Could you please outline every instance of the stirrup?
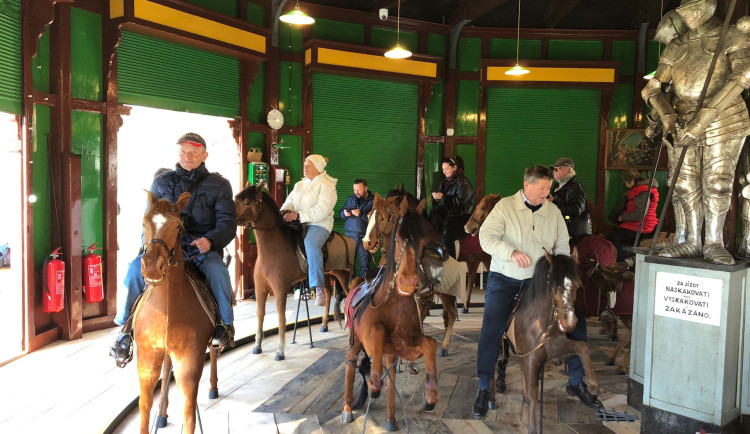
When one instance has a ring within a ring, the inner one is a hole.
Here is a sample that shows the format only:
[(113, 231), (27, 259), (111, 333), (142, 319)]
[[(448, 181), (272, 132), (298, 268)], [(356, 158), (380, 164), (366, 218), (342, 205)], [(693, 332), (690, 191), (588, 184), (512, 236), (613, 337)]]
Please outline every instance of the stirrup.
[(122, 333), (117, 337), (115, 342), (110, 349), (110, 356), (115, 358), (116, 366), (123, 369), (133, 358), (133, 337), (132, 332)]
[(228, 346), (231, 348), (235, 346), (234, 335), (234, 328), (233, 324), (228, 326), (221, 322), (217, 324), (217, 325), (214, 331), (211, 343), (212, 347), (217, 347), (223, 350), (224, 348)]

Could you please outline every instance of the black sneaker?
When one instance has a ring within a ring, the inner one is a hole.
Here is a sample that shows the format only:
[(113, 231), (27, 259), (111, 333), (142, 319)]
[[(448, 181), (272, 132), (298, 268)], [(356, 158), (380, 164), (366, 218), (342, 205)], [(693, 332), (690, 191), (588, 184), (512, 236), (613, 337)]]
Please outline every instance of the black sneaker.
[(486, 389), (479, 389), (475, 400), (472, 409), (472, 411), (474, 418), (483, 418), (487, 413), (490, 406), (490, 401), (494, 402), (494, 398), (491, 400), (491, 391)]
[(235, 330), (233, 324), (227, 325), (221, 323), (216, 325), (213, 335), (212, 342), (212, 346), (217, 346), (223, 349), (227, 347), (234, 347), (234, 334)]
[(133, 355), (133, 351), (132, 347), (133, 343), (133, 339), (131, 333), (121, 333), (117, 338), (115, 342), (110, 349), (110, 356), (115, 358), (117, 367), (123, 367), (132, 360)]
[(569, 380), (565, 388), (566, 392), (570, 395), (578, 398), (582, 404), (588, 407), (596, 410), (604, 408), (603, 404), (598, 400), (597, 396), (590, 393), (588, 389), (586, 384), (582, 382), (578, 385), (572, 385)]

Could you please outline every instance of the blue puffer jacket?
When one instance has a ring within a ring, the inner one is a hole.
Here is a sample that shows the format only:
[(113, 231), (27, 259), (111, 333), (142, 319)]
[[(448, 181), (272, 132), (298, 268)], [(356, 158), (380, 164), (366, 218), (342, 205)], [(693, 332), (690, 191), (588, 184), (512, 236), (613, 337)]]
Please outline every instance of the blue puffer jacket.
[(221, 252), (234, 238), (236, 231), (236, 214), (232, 191), (230, 183), (218, 173), (209, 173), (203, 162), (199, 167), (189, 172), (177, 164), (175, 170), (167, 171), (154, 179), (150, 191), (159, 198), (175, 202), (182, 193), (188, 190), (201, 177), (208, 173), (201, 186), (194, 190), (190, 202), (183, 211), (182, 217), (186, 232), (181, 241), (183, 251), (190, 257), (200, 254), (198, 247), (189, 245), (194, 240), (201, 237), (207, 237), (212, 243), (212, 249)]
[[(348, 197), (344, 206), (340, 211), (340, 218), (345, 220), (345, 235), (352, 238), (359, 238), (364, 236), (366, 232), (368, 223), (368, 218), (367, 214), (372, 210), (374, 195), (368, 191), (368, 195), (362, 199), (358, 199), (354, 194)], [(353, 208), (357, 208), (361, 211), (359, 217), (351, 215), (347, 217), (344, 212), (344, 209), (351, 209)]]

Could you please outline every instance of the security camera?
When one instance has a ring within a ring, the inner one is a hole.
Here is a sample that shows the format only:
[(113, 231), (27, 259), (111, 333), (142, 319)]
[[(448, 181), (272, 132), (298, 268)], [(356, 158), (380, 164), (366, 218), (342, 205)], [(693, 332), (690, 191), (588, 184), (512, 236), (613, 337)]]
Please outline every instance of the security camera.
[(386, 8), (383, 8), (379, 9), (379, 16), (382, 21), (386, 21), (388, 18), (388, 9)]

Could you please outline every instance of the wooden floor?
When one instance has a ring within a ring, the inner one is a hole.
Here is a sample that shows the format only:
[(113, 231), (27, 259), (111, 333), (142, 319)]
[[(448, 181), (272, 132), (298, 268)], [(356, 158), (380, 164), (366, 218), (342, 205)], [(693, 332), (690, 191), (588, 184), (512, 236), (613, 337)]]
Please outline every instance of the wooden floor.
[[(219, 357), (219, 399), (208, 400), (208, 372), (204, 372), (198, 398), (203, 429), (207, 433), (304, 433), (317, 432), (348, 433), (363, 432), (364, 411), (355, 411), (353, 424), (341, 423), (344, 359), (348, 345), (347, 334), (332, 322), (329, 333), (320, 333), (318, 324), (313, 326), (314, 347), (310, 348), (307, 327), (298, 330), (297, 344), (291, 344), (292, 332), (287, 332), (286, 361), (274, 362), (278, 336), (265, 337), (262, 355), (252, 355), (252, 343), (239, 347)], [(87, 334), (81, 341), (59, 342), (0, 368), (0, 383), (4, 392), (0, 397), (0, 432), (137, 433), (140, 418), (137, 409), (129, 412), (117, 427), (111, 422), (137, 400), (138, 384), (134, 361), (123, 369), (116, 368), (112, 359), (107, 356), (109, 346), (116, 336), (117, 328)], [(497, 395), (498, 410), (491, 410), (483, 421), (471, 418), (471, 408), (478, 385), (475, 375), (476, 348), (482, 316), (482, 308), (472, 308), (470, 314), (461, 314), (448, 357), (438, 358), (440, 400), (432, 413), (422, 413), (423, 375), (398, 374), (397, 387), (405, 403), (407, 419), (411, 433), (507, 433), (526, 432), (527, 412), (522, 405), (521, 374), (517, 359), (512, 358), (508, 368), (509, 391)], [(595, 413), (564, 392), (566, 377), (560, 364), (548, 363), (545, 371), (544, 412), (544, 431), (550, 433), (577, 433), (639, 432), (639, 423), (602, 424), (595, 419)], [(599, 335), (597, 321), (589, 321), (589, 344), (602, 387), (600, 398), (607, 407), (639, 414), (625, 404), (626, 376), (615, 375), (615, 367), (605, 365), (606, 358), (616, 345)], [(256, 326), (254, 301), (241, 301), (236, 308), (236, 327), (240, 337), (254, 334)], [(181, 404), (177, 387), (170, 391), (169, 425), (159, 432), (181, 433)], [(383, 432), (385, 398), (384, 394), (373, 402), (367, 422), (367, 432)], [(426, 321), (425, 332), (441, 340), (443, 335), (441, 311), (434, 309)], [(275, 327), (274, 303), (269, 303), (265, 328)], [(293, 320), (297, 302), (290, 297), (288, 301), (287, 318)], [(318, 316), (323, 310), (310, 304), (311, 315)], [(401, 424), (405, 423), (399, 409), (396, 416)], [(481, 291), (472, 301), (482, 302)]]

